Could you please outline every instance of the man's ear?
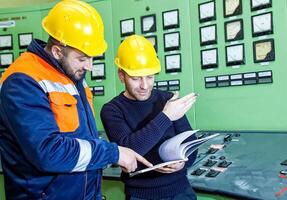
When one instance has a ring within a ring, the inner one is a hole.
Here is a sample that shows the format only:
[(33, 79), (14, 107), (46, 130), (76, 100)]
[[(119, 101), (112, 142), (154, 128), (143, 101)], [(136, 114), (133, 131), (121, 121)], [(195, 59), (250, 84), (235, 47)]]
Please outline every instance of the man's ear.
[(62, 59), (63, 55), (61, 47), (57, 46), (58, 45), (53, 45), (51, 48), (51, 53), (55, 59), (60, 60), (58, 59)]
[(125, 77), (125, 72), (123, 70), (119, 69), (118, 70), (118, 75), (121, 82), (124, 83)]

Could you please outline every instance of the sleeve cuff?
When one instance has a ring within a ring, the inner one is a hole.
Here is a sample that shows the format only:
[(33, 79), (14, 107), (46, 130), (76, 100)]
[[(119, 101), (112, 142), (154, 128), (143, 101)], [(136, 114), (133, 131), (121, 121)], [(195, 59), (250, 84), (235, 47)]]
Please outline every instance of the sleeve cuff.
[(158, 126), (159, 130), (165, 130), (172, 125), (172, 121), (162, 112), (160, 112), (154, 120), (155, 124)]
[(110, 145), (109, 152), (110, 150), (110, 158), (109, 162), (112, 164), (116, 164), (118, 162), (119, 158), (119, 152), (118, 145), (115, 143), (111, 142)]

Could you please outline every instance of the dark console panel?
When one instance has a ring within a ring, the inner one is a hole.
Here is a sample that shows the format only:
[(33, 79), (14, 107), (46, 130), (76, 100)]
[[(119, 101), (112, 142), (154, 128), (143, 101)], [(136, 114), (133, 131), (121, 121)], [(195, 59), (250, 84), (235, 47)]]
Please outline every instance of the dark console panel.
[[(225, 194), (240, 199), (262, 199), (267, 200), (287, 199), (287, 133), (233, 132), (222, 133), (217, 137), (200, 147), (197, 159), (194, 164), (189, 170), (188, 177), (194, 188), (203, 191), (218, 194)], [(197, 137), (204, 137), (215, 132), (200, 132)]]

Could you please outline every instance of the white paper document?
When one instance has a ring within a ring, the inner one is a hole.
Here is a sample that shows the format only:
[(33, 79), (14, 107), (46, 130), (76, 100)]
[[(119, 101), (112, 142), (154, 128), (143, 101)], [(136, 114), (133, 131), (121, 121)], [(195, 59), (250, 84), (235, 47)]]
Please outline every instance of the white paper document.
[(181, 162), (184, 162), (188, 160), (184, 160), (182, 159), (180, 160), (175, 160), (162, 163), (155, 165), (151, 167), (147, 168), (134, 172), (129, 173), (130, 177), (143, 173), (157, 169), (165, 166)]
[(167, 140), (159, 146), (159, 154), (164, 163), (161, 163), (148, 168), (143, 169), (129, 174), (131, 175), (129, 176), (134, 176), (138, 174), (144, 173), (162, 167), (180, 162), (184, 162), (188, 160), (188, 158), (195, 150), (199, 148), (199, 146), (211, 139), (218, 136), (220, 134), (214, 134), (200, 139), (192, 140), (193, 141), (184, 142), (185, 140), (200, 130), (196, 130), (192, 131), (189, 131), (183, 132)]
[(183, 132), (167, 140), (162, 144), (161, 145), (159, 149), (159, 154), (162, 160), (166, 162), (167, 161), (169, 161), (181, 159), (188, 159), (188, 155), (189, 157), (200, 145), (213, 138), (219, 135), (218, 133), (209, 136), (204, 138), (198, 139), (183, 143), (184, 139), (185, 140), (200, 130), (195, 130), (193, 131), (189, 131)]

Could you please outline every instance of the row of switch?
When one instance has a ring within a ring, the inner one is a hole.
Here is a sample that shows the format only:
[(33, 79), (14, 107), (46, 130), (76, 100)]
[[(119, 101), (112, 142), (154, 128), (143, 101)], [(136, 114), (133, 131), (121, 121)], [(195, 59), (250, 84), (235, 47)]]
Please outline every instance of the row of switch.
[[(168, 91), (179, 91), (180, 89), (180, 80), (169, 80), (167, 81), (156, 81), (154, 84), (154, 88), (156, 89)], [(90, 87), (91, 93), (92, 91), (93, 96), (104, 96), (105, 92), (104, 91), (104, 86), (93, 86), (95, 87)]]
[(246, 85), (261, 84), (272, 83), (273, 81), (272, 72), (273, 71), (269, 70), (267, 71), (255, 72), (251, 72), (242, 74), (238, 74), (222, 75), (217, 76), (205, 77), (205, 88), (227, 87), (230, 86), (239, 86)]
[(204, 176), (209, 177), (215, 177), (221, 172), (213, 169), (210, 169), (209, 171), (206, 169), (198, 168), (198, 169), (192, 172), (191, 175), (196, 176), (200, 176), (207, 171), (209, 172)]
[[(206, 167), (211, 167), (215, 165), (217, 162), (217, 161), (209, 159), (202, 165)], [(231, 162), (229, 162), (225, 160), (219, 163), (218, 164), (217, 166), (219, 167), (226, 168), (231, 164), (233, 163)]]
[(104, 86), (93, 86), (95, 87), (90, 87), (91, 93), (92, 91), (93, 96), (104, 96), (105, 92), (104, 90)]
[[(213, 169), (209, 169), (209, 172), (208, 170), (208, 169), (203, 168), (199, 168), (197, 169), (190, 174), (194, 176), (199, 176), (206, 172), (207, 170), (208, 172), (205, 176), (208, 177), (216, 177), (220, 172), (220, 171)], [(233, 163), (230, 161), (222, 160), (224, 161), (219, 162), (217, 166), (218, 167), (222, 168), (226, 168)], [(202, 165), (205, 167), (211, 167), (215, 165), (218, 161), (213, 160), (209, 159)]]
[(154, 89), (157, 89), (165, 91), (180, 91), (180, 80), (176, 79), (178, 80), (159, 81), (156, 81), (154, 84)]

